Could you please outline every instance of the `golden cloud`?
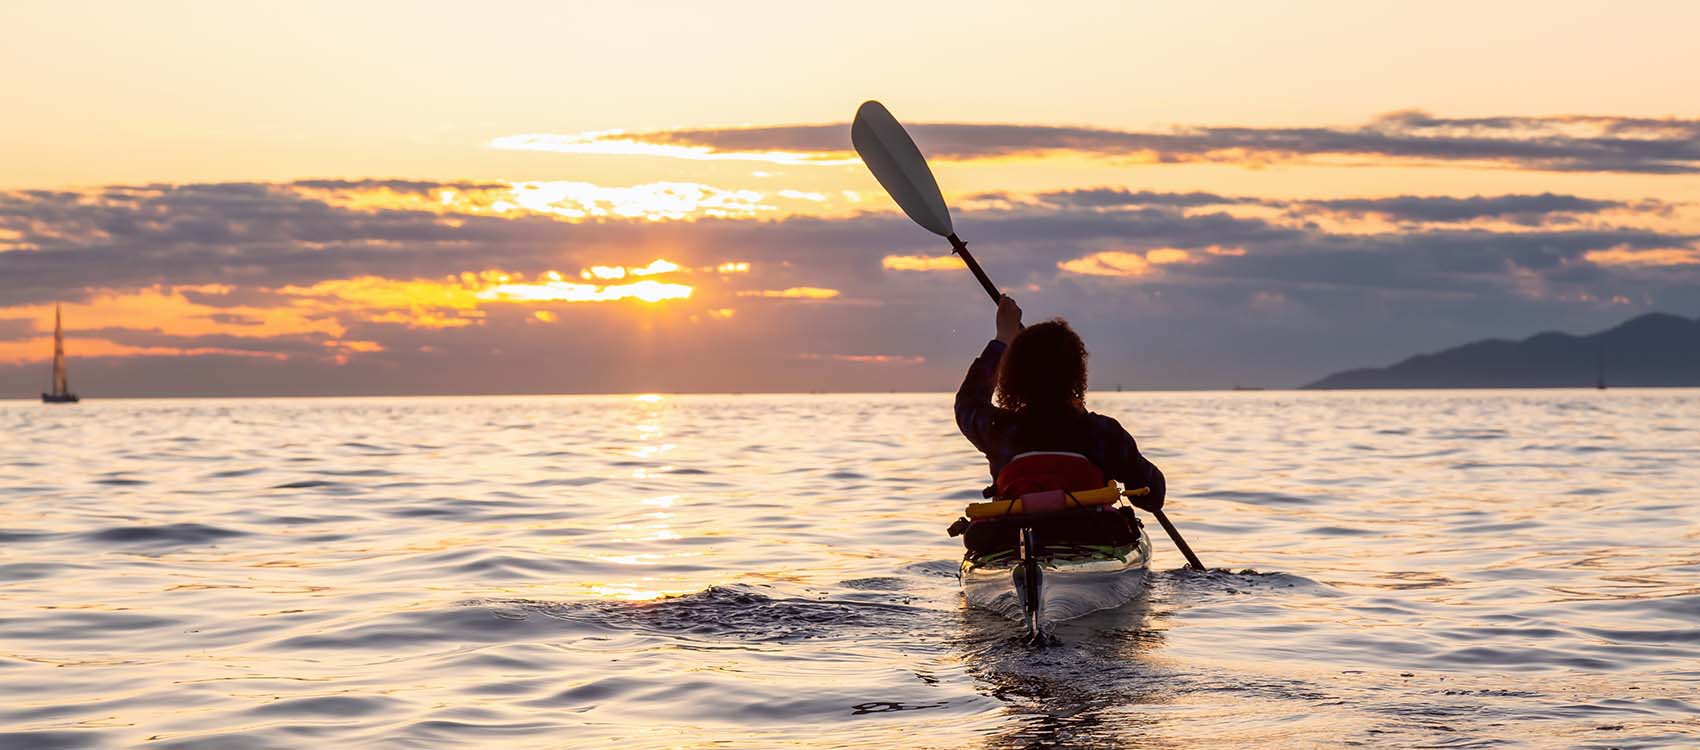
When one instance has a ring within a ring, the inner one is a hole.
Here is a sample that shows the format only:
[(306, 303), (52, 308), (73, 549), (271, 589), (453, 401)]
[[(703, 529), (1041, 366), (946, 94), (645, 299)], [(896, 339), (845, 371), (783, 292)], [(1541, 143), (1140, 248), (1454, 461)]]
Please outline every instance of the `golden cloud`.
[[(158, 286), (127, 292), (103, 291), (86, 301), (62, 306), (75, 356), (118, 356), (221, 354), (287, 359), (288, 354), (215, 347), (136, 346), (78, 333), (98, 329), (158, 332), (187, 339), (213, 335), (255, 339), (308, 335), (340, 363), (352, 355), (385, 351), (379, 342), (344, 338), (348, 321), (404, 325), (416, 329), (458, 328), (482, 323), (489, 305), (531, 305), (630, 301), (652, 303), (691, 298), (695, 290), (690, 285), (649, 278), (688, 270), (675, 262), (658, 258), (643, 266), (590, 266), (582, 275), (621, 283), (579, 282), (550, 270), (529, 281), (522, 274), (493, 269), (429, 279), (394, 279), (369, 275), (272, 288), (255, 287), (257, 303), (232, 304), (216, 299), (238, 292), (230, 285)], [(36, 335), (24, 340), (0, 342), (0, 363), (41, 361), (50, 356), (53, 305), (37, 305), (0, 309), (0, 319), (32, 320)], [(827, 299), (838, 296), (838, 290), (797, 287), (789, 289), (757, 291), (746, 295), (796, 299)], [(750, 263), (737, 261), (705, 267), (725, 273), (747, 273)], [(532, 310), (532, 319), (549, 324), (557, 320), (555, 310)], [(733, 316), (732, 308), (718, 308), (708, 314), (722, 320)]]
[[(287, 359), (287, 355), (280, 353), (212, 347), (135, 346), (115, 342), (101, 338), (86, 338), (67, 333), (65, 345), (68, 355), (75, 358), (149, 356), (194, 356), (217, 355), (282, 360)], [(29, 340), (0, 342), (0, 364), (16, 364), (49, 361), (52, 355), (53, 340), (50, 336)]]
[(649, 221), (688, 221), (701, 218), (742, 219), (798, 213), (816, 213), (832, 209), (825, 195), (788, 189), (770, 193), (744, 189), (729, 189), (691, 182), (660, 182), (626, 186), (606, 186), (577, 181), (524, 181), (478, 185), (444, 186), (427, 189), (398, 188), (384, 182), (334, 184), (296, 183), (286, 186), (296, 194), (340, 208), (369, 212), (390, 210), (411, 211), (445, 215), (443, 221), (454, 225), (458, 220), (447, 215), (478, 215), (510, 218), (539, 214), (571, 222), (610, 219), (635, 219)]
[[(682, 266), (664, 259), (657, 259), (644, 266), (610, 266), (596, 265), (580, 270), (580, 278), (587, 280), (595, 279), (610, 280), (624, 279), (628, 276), (649, 276), (684, 270)], [(551, 271), (543, 274), (551, 280), (558, 281), (562, 278), (558, 273)], [(735, 267), (741, 264), (747, 272), (748, 264), (727, 263), (721, 267)]]
[[(403, 324), (413, 328), (453, 328), (475, 324), (486, 315), (482, 307), (490, 303), (591, 303), (629, 300), (656, 302), (689, 298), (695, 290), (689, 285), (646, 279), (629, 283), (603, 284), (568, 281), (557, 271), (547, 271), (529, 283), (522, 274), (493, 269), (434, 279), (399, 280), (373, 276), (321, 281), (310, 286), (285, 286), (276, 292), (298, 298), (296, 302), (328, 314), (345, 314), (370, 322)], [(620, 280), (632, 276), (649, 276), (681, 270), (681, 266), (661, 258), (641, 267), (592, 266), (580, 272), (584, 279)], [(548, 318), (538, 316), (538, 321), (553, 322)]]
[(754, 297), (792, 299), (808, 299), (812, 300), (831, 299), (840, 296), (840, 291), (835, 289), (812, 287), (793, 287), (781, 290), (745, 290), (737, 292), (737, 296), (744, 297)]
[(581, 278), (588, 280), (591, 279), (621, 279), (625, 277), (627, 273), (625, 267), (615, 266), (593, 266), (586, 269), (581, 269), (580, 274)]
[[(477, 310), (479, 304), (478, 289), (465, 279), (470, 275), (475, 283), (479, 276), (466, 274), (461, 277), (450, 277), (446, 280), (397, 280), (374, 276), (321, 281), (309, 286), (290, 285), (275, 291), (280, 294), (300, 298), (299, 304), (328, 313), (345, 313), (370, 322), (399, 323), (415, 328), (445, 328), (467, 326), (483, 315)], [(482, 278), (488, 282), (498, 282), (511, 277), (498, 271), (485, 271)]]
[[(333, 361), (338, 365), (346, 365), (350, 359), (350, 354), (357, 353), (368, 353), (381, 352), (386, 349), (379, 343), (372, 341), (350, 340), (331, 340), (322, 343), (331, 352)], [(285, 357), (279, 356), (279, 360)]]
[(671, 272), (681, 270), (680, 266), (664, 259), (656, 259), (646, 266), (627, 269), (630, 274), (638, 276), (645, 276)]
[(550, 280), (539, 283), (509, 283), (497, 285), (480, 291), (475, 295), (479, 300), (513, 302), (565, 302), (572, 303), (638, 300), (651, 303), (689, 298), (693, 293), (693, 287), (684, 284), (666, 283), (647, 279), (631, 283), (602, 286), (556, 280)]
[(1144, 256), (1133, 252), (1114, 250), (1102, 251), (1078, 258), (1057, 263), (1057, 267), (1065, 272), (1095, 276), (1134, 278), (1146, 276), (1152, 271), (1151, 264)]
[[(135, 346), (79, 335), (78, 330), (105, 329), (155, 330), (186, 337), (221, 335), (258, 339), (297, 334), (316, 334), (339, 339), (346, 330), (338, 320), (295, 306), (220, 305), (212, 306), (191, 301), (189, 294), (223, 296), (234, 292), (233, 287), (222, 285), (190, 285), (170, 287), (159, 285), (132, 291), (102, 291), (83, 302), (66, 303), (62, 306), (69, 346), (76, 356), (129, 356), (219, 354), (283, 358), (279, 355), (232, 349)], [(54, 305), (30, 305), (4, 309), (4, 318), (30, 320), (44, 337), (25, 341), (0, 342), (0, 362), (26, 362), (44, 360), (51, 356), (51, 333)]]
[(1191, 258), (1189, 251), (1177, 248), (1158, 248), (1150, 250), (1145, 253), (1145, 260), (1154, 265), (1161, 265), (1190, 262)]
[[(1120, 250), (1107, 250), (1070, 260), (1059, 262), (1056, 267), (1066, 272), (1086, 275), (1131, 278), (1146, 277), (1158, 271), (1157, 266), (1205, 262), (1205, 258), (1196, 255), (1195, 251), (1171, 247), (1149, 249), (1143, 253)], [(1208, 256), (1225, 256), (1236, 257), (1245, 255), (1246, 251), (1238, 247), (1224, 247), (1211, 245), (1202, 250)]]
[(957, 270), (963, 268), (963, 262), (951, 255), (936, 256), (889, 255), (882, 258), (882, 267), (886, 270), (927, 272)]
[(1700, 248), (1667, 248), (1635, 249), (1625, 245), (1602, 250), (1587, 251), (1583, 256), (1584, 260), (1598, 265), (1644, 267), (1675, 266), (1700, 264)]
[(504, 150), (548, 151), (557, 153), (630, 156), (649, 156), (708, 161), (714, 160), (751, 161), (785, 165), (836, 165), (853, 164), (857, 161), (842, 152), (816, 153), (775, 150), (722, 150), (711, 146), (656, 142), (651, 135), (643, 134), (628, 134), (620, 129), (567, 134), (522, 134), (495, 138), (486, 145), (490, 148)]

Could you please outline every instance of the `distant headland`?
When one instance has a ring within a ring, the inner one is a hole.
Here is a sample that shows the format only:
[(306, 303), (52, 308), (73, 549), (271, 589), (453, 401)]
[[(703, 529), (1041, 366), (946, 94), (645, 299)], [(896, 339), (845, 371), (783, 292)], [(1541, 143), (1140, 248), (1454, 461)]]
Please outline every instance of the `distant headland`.
[(1414, 356), (1387, 367), (1349, 370), (1335, 373), (1303, 387), (1307, 389), (1417, 388), (1524, 388), (1613, 386), (1636, 387), (1700, 386), (1700, 321), (1662, 313), (1650, 313), (1633, 318), (1609, 330), (1584, 336), (1547, 331), (1520, 341), (1484, 340), (1430, 354)]

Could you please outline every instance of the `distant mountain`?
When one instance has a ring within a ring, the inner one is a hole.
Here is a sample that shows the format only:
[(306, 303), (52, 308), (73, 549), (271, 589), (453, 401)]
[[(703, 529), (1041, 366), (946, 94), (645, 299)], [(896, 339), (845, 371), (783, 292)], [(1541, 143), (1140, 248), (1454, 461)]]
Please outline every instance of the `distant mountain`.
[(1700, 386), (1700, 321), (1662, 313), (1650, 313), (1630, 320), (1604, 332), (1581, 337), (1549, 331), (1521, 341), (1484, 340), (1435, 353), (1415, 356), (1384, 368), (1355, 369), (1336, 373), (1303, 387), (1313, 389), (1414, 388), (1592, 387), (1602, 372), (1607, 386)]

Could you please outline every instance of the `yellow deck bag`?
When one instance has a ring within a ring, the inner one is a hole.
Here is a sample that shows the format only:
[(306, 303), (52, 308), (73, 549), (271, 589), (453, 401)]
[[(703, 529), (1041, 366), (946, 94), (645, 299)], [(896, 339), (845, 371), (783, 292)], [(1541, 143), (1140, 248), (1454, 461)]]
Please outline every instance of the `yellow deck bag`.
[[(971, 521), (1013, 515), (1044, 513), (1079, 508), (1113, 505), (1123, 496), (1119, 486), (1112, 480), (1105, 487), (1092, 490), (1071, 492), (1056, 490), (1025, 494), (1018, 498), (994, 500), (969, 504), (964, 513)], [(1131, 495), (1139, 495), (1149, 491), (1146, 487), (1127, 493)]]

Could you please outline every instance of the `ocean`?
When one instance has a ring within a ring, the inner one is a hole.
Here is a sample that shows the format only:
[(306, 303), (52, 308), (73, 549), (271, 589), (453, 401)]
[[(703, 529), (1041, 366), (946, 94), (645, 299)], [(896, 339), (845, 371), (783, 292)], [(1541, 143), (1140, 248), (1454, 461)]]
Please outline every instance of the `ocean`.
[(1627, 748), (1700, 747), (1700, 390), (1095, 393), (1090, 406), (1120, 419), (1170, 479), (1169, 514), (1212, 571), (1192, 572), (1156, 525), (1151, 585), (1128, 606), (1062, 625), (1052, 648), (1022, 646), (1015, 622), (965, 608), (954, 579), (962, 548), (944, 530), (989, 480), (983, 460), (954, 429), (949, 394), (88, 401), (74, 407), (0, 401), (0, 748), (1078, 748), (1411, 747)]

